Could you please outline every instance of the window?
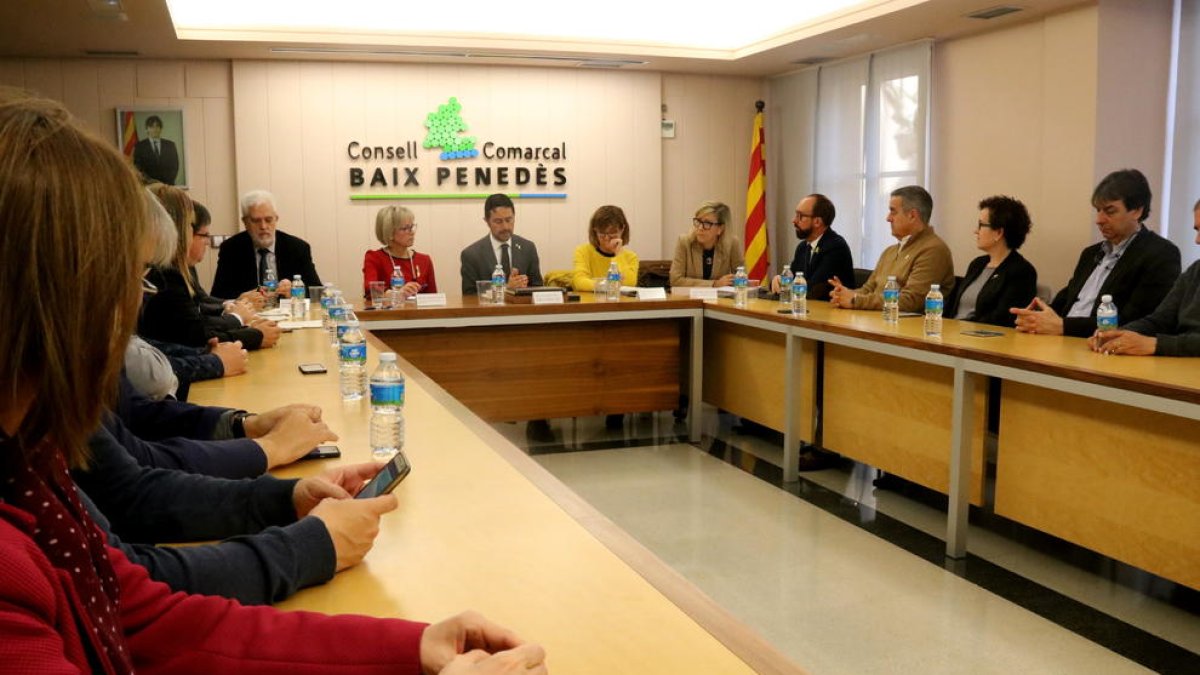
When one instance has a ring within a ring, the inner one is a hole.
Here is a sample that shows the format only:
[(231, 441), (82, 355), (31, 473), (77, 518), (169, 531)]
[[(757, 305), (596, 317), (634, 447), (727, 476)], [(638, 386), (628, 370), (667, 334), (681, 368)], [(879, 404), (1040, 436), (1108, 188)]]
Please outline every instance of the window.
[(883, 250), (895, 242), (885, 221), (889, 192), (906, 184), (927, 184), (927, 129), (931, 44), (925, 42), (820, 68), (818, 80), (815, 165), (814, 177), (815, 191), (828, 195), (838, 210), (835, 227), (848, 240), (857, 267), (873, 268)]

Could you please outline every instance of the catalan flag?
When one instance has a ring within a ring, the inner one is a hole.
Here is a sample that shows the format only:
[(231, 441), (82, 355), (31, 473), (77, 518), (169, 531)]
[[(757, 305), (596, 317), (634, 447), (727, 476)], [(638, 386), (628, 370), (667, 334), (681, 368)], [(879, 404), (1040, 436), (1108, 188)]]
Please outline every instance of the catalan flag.
[(135, 147), (139, 139), (134, 118), (134, 111), (122, 111), (121, 127), (122, 129), (122, 151), (125, 156), (132, 158)]
[(759, 280), (764, 279), (767, 273), (769, 255), (765, 203), (765, 168), (763, 118), (764, 101), (757, 101), (752, 136), (746, 206), (747, 212), (745, 224), (745, 262), (748, 278)]

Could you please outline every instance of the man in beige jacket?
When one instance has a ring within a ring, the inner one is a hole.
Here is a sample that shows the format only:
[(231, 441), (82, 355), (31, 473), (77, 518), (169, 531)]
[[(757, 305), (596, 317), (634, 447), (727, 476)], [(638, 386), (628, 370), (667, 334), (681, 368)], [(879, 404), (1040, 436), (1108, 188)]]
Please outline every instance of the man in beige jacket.
[(856, 290), (845, 287), (835, 276), (830, 301), (834, 306), (853, 309), (882, 309), (883, 289), (889, 276), (895, 276), (900, 287), (899, 310), (903, 312), (922, 312), (926, 295), (934, 282), (940, 285), (942, 293), (948, 295), (955, 282), (953, 262), (950, 250), (929, 225), (933, 207), (932, 198), (924, 188), (913, 185), (895, 189), (890, 196), (887, 220), (898, 243), (887, 248), (882, 254), (873, 272), (864, 285)]

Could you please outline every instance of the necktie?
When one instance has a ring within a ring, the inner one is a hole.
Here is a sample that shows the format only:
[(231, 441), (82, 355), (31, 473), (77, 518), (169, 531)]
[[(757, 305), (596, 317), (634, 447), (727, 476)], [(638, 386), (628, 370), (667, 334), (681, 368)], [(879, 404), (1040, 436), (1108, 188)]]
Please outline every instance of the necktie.
[(160, 151), (159, 141), (158, 140), (154, 140), (153, 144), (153, 148), (156, 155), (157, 156), (161, 154)]
[(507, 276), (511, 271), (511, 261), (509, 251), (509, 243), (505, 243), (501, 245), (501, 259), (500, 261), (502, 268)]
[(268, 269), (268, 263), (267, 259), (268, 253), (268, 249), (259, 249), (258, 253), (259, 255), (258, 275), (259, 279), (259, 285), (261, 286), (265, 285)]

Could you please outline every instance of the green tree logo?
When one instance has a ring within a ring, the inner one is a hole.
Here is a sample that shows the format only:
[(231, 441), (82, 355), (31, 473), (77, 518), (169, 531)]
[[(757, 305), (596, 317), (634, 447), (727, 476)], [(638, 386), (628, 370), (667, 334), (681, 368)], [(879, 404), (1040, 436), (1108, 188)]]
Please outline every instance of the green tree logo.
[(424, 123), (428, 131), (422, 146), (427, 149), (441, 148), (440, 159), (445, 160), (476, 157), (479, 153), (475, 146), (476, 137), (457, 135), (468, 130), (468, 126), (460, 115), (462, 105), (452, 96), (447, 103), (439, 106), (436, 111), (428, 114)]

